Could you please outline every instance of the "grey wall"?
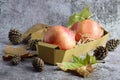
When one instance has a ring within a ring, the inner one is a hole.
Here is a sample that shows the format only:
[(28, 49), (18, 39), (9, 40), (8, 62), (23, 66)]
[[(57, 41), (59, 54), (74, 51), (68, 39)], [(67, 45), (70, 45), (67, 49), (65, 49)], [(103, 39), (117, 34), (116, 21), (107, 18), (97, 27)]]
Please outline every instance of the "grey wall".
[(68, 17), (75, 12), (78, 12), (82, 10), (87, 4), (90, 5), (90, 8), (93, 14), (94, 14), (93, 19), (94, 19), (99, 22), (102, 26), (104, 26), (106, 30), (107, 30), (112, 34), (111, 37), (120, 37), (120, 32), (119, 34), (120, 28), (119, 29), (120, 19), (120, 0), (0, 0), (0, 31), (1, 35), (6, 35), (4, 36), (0, 36), (0, 38), (3, 37), (5, 38), (7, 35), (8, 30), (12, 28), (16, 28), (24, 32), (30, 27), (34, 24), (39, 23), (45, 23), (51, 25), (66, 25), (68, 20)]
[(9, 65), (9, 61), (8, 63), (3, 61), (1, 57), (6, 53), (2, 52), (5, 46), (8, 45), (9, 41), (7, 37), (8, 37), (8, 32), (11, 28), (15, 28), (21, 30), (19, 31), (25, 32), (28, 28), (37, 23), (45, 23), (51, 25), (66, 25), (68, 20), (68, 17), (75, 12), (78, 12), (82, 10), (87, 4), (90, 5), (90, 8), (93, 14), (94, 14), (93, 19), (94, 19), (100, 23), (106, 30), (110, 32), (110, 38), (120, 38), (120, 0), (0, 0), (0, 80), (120, 80), (120, 75), (119, 77), (120, 69), (120, 53), (120, 47), (113, 52), (110, 52), (106, 59), (105, 58), (106, 63), (104, 64), (98, 64), (96, 69), (94, 73), (88, 78), (84, 79), (78, 76), (68, 73), (66, 73), (60, 70), (55, 70), (58, 68), (55, 66), (45, 65), (45, 70), (41, 73), (37, 73), (33, 71), (33, 68), (31, 64), (31, 60), (26, 60), (21, 63), (17, 66), (14, 67)]

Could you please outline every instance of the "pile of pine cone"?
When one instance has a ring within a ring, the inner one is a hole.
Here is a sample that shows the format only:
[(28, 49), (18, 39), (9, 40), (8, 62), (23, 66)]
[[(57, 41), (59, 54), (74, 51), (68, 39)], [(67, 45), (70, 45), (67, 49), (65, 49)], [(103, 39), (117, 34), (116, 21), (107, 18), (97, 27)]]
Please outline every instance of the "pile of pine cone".
[(110, 39), (109, 42), (108, 40), (106, 44), (104, 48), (104, 46), (100, 46), (95, 49), (94, 52), (94, 56), (95, 56), (97, 60), (102, 60), (108, 55), (108, 51), (114, 51), (120, 43), (120, 40), (118, 39)]
[[(28, 49), (30, 50), (34, 50), (35, 51), (36, 50), (36, 46), (37, 42), (42, 41), (40, 40), (35, 39), (31, 40), (31, 34), (29, 35), (24, 39), (22, 39), (22, 34), (19, 30), (13, 29), (11, 29), (8, 34), (8, 37), (10, 41), (13, 45), (17, 45), (23, 43), (24, 44), (28, 44)], [(33, 59), (32, 64), (36, 71), (42, 72), (41, 71), (43, 70), (44, 66), (44, 61), (38, 57), (36, 57), (36, 54), (34, 58), (34, 56), (34, 55), (30, 57), (33, 57)], [(13, 56), (9, 59), (11, 64), (14, 65), (18, 65), (21, 61), (23, 58), (21, 55), (17, 54), (13, 55), (11, 55)], [(5, 60), (4, 58), (3, 60)]]

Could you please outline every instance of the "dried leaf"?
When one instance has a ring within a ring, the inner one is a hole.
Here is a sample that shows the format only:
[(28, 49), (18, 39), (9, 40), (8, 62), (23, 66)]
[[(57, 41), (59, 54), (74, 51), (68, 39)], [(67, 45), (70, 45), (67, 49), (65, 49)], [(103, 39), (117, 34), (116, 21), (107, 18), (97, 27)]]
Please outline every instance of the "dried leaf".
[(23, 55), (27, 53), (26, 46), (18, 46), (14, 47), (9, 45), (6, 47), (5, 47), (4, 51), (5, 53), (10, 55), (14, 55), (18, 54), (19, 55)]
[[(31, 34), (31, 38), (38, 38), (41, 37), (40, 34), (43, 34), (45, 32), (46, 28), (51, 27), (45, 24), (36, 24), (32, 27), (26, 32), (23, 34), (23, 40), (26, 39), (28, 37), (28, 35), (30, 35)], [(32, 35), (32, 33), (35, 33), (35, 34)], [(36, 31), (37, 33), (35, 33)], [(34, 35), (36, 36), (34, 37)], [(39, 31), (40, 30), (40, 31)], [(38, 32), (37, 31), (38, 31)], [(39, 34), (38, 34), (39, 33)], [(36, 37), (37, 36), (37, 37)]]
[(84, 77), (86, 77), (91, 76), (89, 75), (93, 72), (94, 68), (90, 65), (86, 66), (84, 66), (80, 67), (75, 70), (77, 73)]
[(4, 61), (8, 61), (12, 59), (13, 57), (14, 56), (5, 55), (3, 56), (2, 57)]
[(4, 51), (5, 53), (4, 57), (3, 55), (3, 60), (6, 61), (11, 60), (11, 58), (15, 55), (20, 55), (22, 59), (23, 58), (30, 58), (36, 56), (38, 56), (38, 53), (36, 52), (29, 52), (26, 50), (26, 46), (18, 46), (14, 47), (9, 45), (10, 46), (5, 47)]
[[(23, 59), (28, 58), (37, 57), (38, 55), (38, 53), (35, 53), (31, 52), (33, 53), (29, 52), (23, 55), (21, 55), (22, 60)], [(2, 56), (3, 60), (6, 61), (10, 61), (13, 57), (15, 55), (5, 54), (7, 55)]]
[(88, 77), (94, 69), (92, 66), (92, 64), (93, 64), (97, 63), (96, 58), (94, 56), (90, 56), (88, 53), (84, 59), (82, 58), (77, 57), (73, 55), (73, 62), (69, 62), (57, 63), (57, 66), (64, 71), (68, 71), (68, 70), (76, 72), (82, 76), (84, 77)]
[(31, 32), (27, 37), (22, 40), (22, 43), (27, 44), (28, 44), (28, 43), (31, 38)]
[(31, 38), (32, 40), (37, 39), (38, 40), (42, 40), (45, 32), (47, 29), (45, 28), (46, 29), (41, 29), (37, 31), (32, 33)]

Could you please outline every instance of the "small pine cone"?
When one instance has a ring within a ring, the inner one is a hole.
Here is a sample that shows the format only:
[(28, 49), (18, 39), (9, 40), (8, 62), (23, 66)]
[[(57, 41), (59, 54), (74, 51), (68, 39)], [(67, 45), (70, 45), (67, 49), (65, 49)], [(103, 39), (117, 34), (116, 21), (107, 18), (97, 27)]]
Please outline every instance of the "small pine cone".
[(43, 70), (44, 66), (44, 61), (41, 59), (37, 57), (35, 57), (32, 62), (32, 64), (36, 71), (42, 72), (41, 71)]
[(21, 32), (15, 29), (11, 29), (9, 32), (9, 36), (8, 34), (9, 40), (10, 40), (12, 44), (16, 45), (20, 43), (21, 43), (22, 39), (22, 35)]
[(108, 52), (108, 51), (105, 47), (101, 46), (97, 47), (94, 51), (94, 54), (93, 54), (96, 58), (98, 60), (102, 60), (107, 56)]
[(108, 50), (109, 51), (114, 51), (120, 43), (120, 40), (116, 39), (112, 39), (108, 41), (107, 40), (106, 47)]
[(14, 65), (18, 65), (20, 63), (21, 59), (22, 58), (18, 55), (15, 55), (10, 61), (11, 64)]
[(33, 39), (35, 40), (30, 40), (28, 45), (30, 50), (36, 50), (36, 44), (41, 40)]

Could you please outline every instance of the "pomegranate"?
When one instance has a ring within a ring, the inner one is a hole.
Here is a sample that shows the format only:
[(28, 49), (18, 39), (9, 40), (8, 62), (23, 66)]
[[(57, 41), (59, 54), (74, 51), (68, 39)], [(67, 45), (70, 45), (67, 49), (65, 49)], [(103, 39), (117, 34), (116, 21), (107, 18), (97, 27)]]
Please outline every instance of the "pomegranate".
[[(101, 37), (101, 28), (99, 24), (93, 20), (89, 19), (86, 19), (86, 20), (78, 22), (76, 26), (76, 33), (75, 37), (76, 41), (78, 41), (82, 38), (88, 38), (93, 39), (97, 39)], [(76, 24), (76, 23), (75, 22), (75, 24)], [(74, 26), (73, 25), (73, 27), (74, 27)]]
[(65, 50), (73, 48), (76, 44), (75, 37), (75, 35), (72, 31), (65, 27), (61, 26), (54, 26), (50, 28), (46, 31), (46, 32), (44, 36), (44, 40), (43, 38), (44, 42), (52, 44), (58, 45), (60, 49)]

